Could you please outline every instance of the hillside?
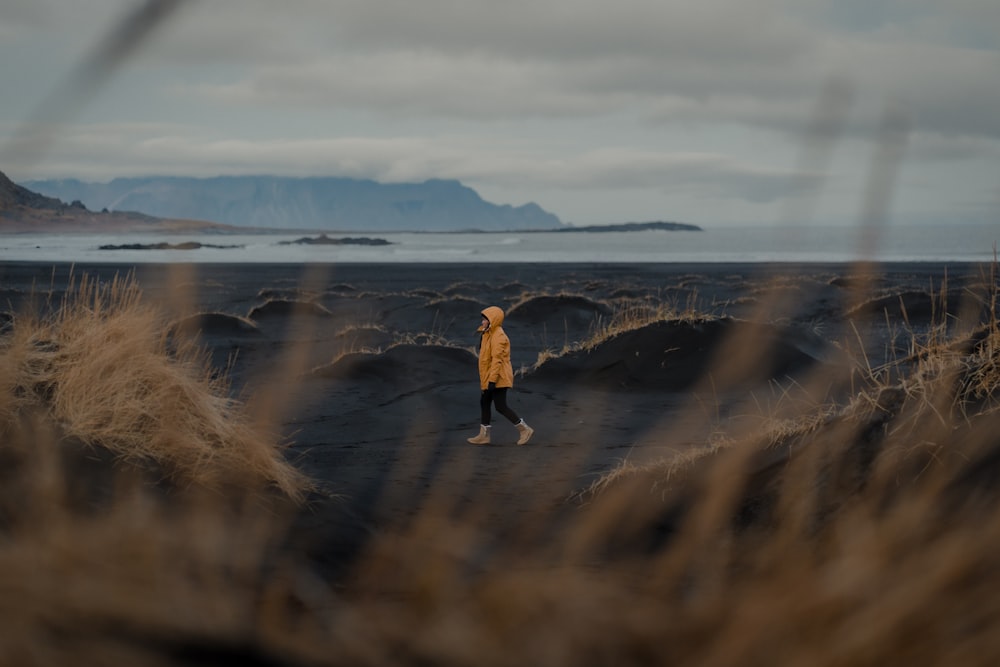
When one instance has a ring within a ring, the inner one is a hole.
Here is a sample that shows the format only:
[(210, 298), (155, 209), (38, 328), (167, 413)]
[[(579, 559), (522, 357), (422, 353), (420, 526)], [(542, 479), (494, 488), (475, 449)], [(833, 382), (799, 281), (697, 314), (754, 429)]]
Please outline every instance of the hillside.
[(68, 206), (59, 199), (45, 196), (14, 183), (4, 174), (0, 171), (0, 217), (9, 212), (21, 210), (36, 210), (57, 211), (67, 209), (77, 210), (84, 207), (74, 202), (73, 206)]
[(422, 183), (383, 184), (374, 181), (332, 177), (292, 178), (269, 176), (221, 176), (212, 178), (155, 177), (115, 179), (107, 183), (90, 183), (74, 180), (28, 181), (25, 185), (40, 193), (66, 201), (79, 200), (92, 210), (133, 210), (160, 217), (206, 220), (241, 227), (306, 230), (377, 231), (463, 231), (551, 230), (562, 226), (560, 219), (531, 202), (522, 206), (499, 205), (485, 201), (472, 189), (454, 180), (429, 180)]
[(0, 233), (123, 232), (149, 231), (162, 232), (203, 231), (231, 231), (229, 226), (195, 220), (169, 218), (165, 219), (130, 211), (91, 211), (77, 199), (68, 205), (58, 198), (46, 196), (12, 182), (4, 173), (0, 171)]

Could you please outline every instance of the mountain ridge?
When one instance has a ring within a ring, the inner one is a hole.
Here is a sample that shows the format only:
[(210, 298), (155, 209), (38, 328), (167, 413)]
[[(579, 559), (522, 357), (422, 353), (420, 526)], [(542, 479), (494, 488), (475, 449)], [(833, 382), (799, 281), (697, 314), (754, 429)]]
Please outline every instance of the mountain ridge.
[[(151, 232), (270, 233), (322, 231), (335, 231), (331, 228), (290, 227), (282, 229), (269, 226), (242, 226), (181, 217), (160, 217), (136, 211), (110, 210), (104, 206), (100, 212), (92, 211), (77, 197), (68, 205), (60, 198), (49, 196), (15, 183), (0, 171), (0, 233), (123, 232)], [(530, 227), (515, 226), (496, 229), (485, 229), (468, 226), (469, 221), (463, 218), (461, 227), (440, 229), (389, 229), (376, 231), (422, 233), (458, 233), (609, 232), (661, 230), (670, 231), (703, 231), (698, 226), (684, 223), (663, 221), (647, 222), (632, 222), (583, 226), (565, 224), (557, 221), (558, 226)], [(507, 212), (519, 210), (507, 205), (498, 206), (484, 201), (472, 190), (455, 181), (431, 180), (410, 187), (440, 187), (460, 192), (469, 202), (480, 202), (496, 211)], [(82, 195), (89, 184), (73, 179), (46, 181), (61, 186), (61, 190), (71, 195)], [(360, 188), (378, 188), (378, 183), (340, 179)], [(145, 182), (145, 179), (115, 179), (120, 182)], [(536, 205), (526, 205), (528, 212)]]
[(534, 203), (517, 206), (487, 202), (474, 190), (456, 180), (432, 179), (419, 183), (381, 183), (371, 180), (340, 177), (287, 177), (260, 175), (256, 176), (220, 176), (204, 178), (169, 176), (116, 178), (106, 183), (85, 182), (76, 179), (28, 180), (24, 185), (46, 196), (79, 201), (92, 209), (133, 210), (157, 217), (204, 220), (233, 226), (276, 229), (361, 231), (465, 231), (553, 230), (564, 226), (560, 219)]

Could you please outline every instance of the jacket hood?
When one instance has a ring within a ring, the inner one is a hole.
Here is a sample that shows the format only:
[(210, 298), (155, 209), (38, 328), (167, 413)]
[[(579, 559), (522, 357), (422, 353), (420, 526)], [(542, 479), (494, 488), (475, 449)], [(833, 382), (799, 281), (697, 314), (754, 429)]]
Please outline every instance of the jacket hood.
[(494, 330), (502, 325), (504, 318), (504, 311), (500, 308), (496, 306), (490, 306), (483, 310), (481, 314), (489, 320), (490, 324), (490, 330)]

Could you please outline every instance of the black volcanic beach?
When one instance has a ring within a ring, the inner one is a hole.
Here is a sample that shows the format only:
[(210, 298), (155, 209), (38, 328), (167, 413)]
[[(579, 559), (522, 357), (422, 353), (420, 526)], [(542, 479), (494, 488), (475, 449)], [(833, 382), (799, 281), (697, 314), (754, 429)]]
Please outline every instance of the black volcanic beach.
[[(63, 264), (0, 262), (0, 524), (7, 613), (26, 634), (10, 664), (330, 665), (909, 664), (928, 654), (954, 665), (969, 655), (995, 655), (1000, 451), (1000, 284), (995, 264), (896, 263), (882, 264)], [(535, 430), (523, 447), (514, 426), (495, 414), (490, 445), (469, 444), (480, 423), (476, 332), (482, 309), (502, 307), (516, 376), (508, 402)]]
[[(289, 458), (336, 499), (336, 507), (370, 526), (406, 521), (431, 502), (480, 508), (497, 527), (522, 523), (538, 511), (562, 507), (617, 465), (669, 458), (691, 445), (702, 445), (728, 419), (739, 419), (749, 405), (764, 410), (791, 386), (806, 386), (834, 398), (852, 387), (816, 384), (854, 341), (863, 341), (866, 362), (874, 368), (904, 353), (909, 336), (927, 330), (943, 288), (957, 309), (965, 285), (982, 281), (984, 267), (976, 265), (913, 264), (871, 265), (669, 264), (147, 265), (133, 267), (144, 298), (171, 309), (180, 328), (199, 337), (217, 371), (230, 377), (232, 396), (279, 411)], [(528, 446), (517, 447), (515, 428), (496, 415), (492, 445), (480, 448), (466, 443), (479, 424), (475, 330), (481, 309), (491, 304), (503, 307), (517, 376), (510, 403), (537, 431)], [(56, 303), (75, 274), (110, 279), (131, 270), (120, 265), (51, 265), (9, 262), (0, 267), (3, 301), (12, 314), (36, 291)]]

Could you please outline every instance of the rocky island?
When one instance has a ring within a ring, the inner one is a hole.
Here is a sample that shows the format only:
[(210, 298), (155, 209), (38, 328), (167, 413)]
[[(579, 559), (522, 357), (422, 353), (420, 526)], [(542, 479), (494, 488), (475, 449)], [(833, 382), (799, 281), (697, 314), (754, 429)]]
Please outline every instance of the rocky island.
[(147, 243), (133, 243), (117, 245), (113, 244), (106, 244), (99, 246), (99, 250), (193, 250), (203, 248), (211, 248), (224, 249), (241, 248), (245, 246), (241, 245), (227, 245), (205, 244), (198, 242), (189, 241), (173, 244), (165, 242)]
[(563, 227), (545, 231), (568, 232), (623, 232), (657, 230), (670, 231), (704, 231), (701, 227), (694, 224), (660, 221), (652, 222), (633, 222), (598, 225), (580, 226), (576, 227), (572, 226)]
[(291, 241), (281, 241), (277, 245), (290, 245), (294, 244), (303, 245), (356, 245), (379, 246), (389, 245), (392, 243), (382, 238), (355, 237), (331, 238), (325, 234), (321, 234), (317, 237), (304, 237)]

